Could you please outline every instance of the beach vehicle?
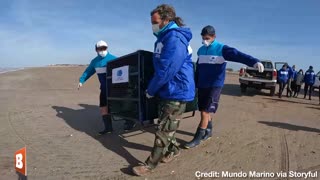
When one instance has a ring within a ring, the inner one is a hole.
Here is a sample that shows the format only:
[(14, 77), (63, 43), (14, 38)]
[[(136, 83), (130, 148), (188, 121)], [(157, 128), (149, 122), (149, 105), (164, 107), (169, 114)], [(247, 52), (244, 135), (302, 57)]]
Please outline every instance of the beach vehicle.
[(276, 87), (277, 81), (277, 73), (282, 67), (286, 62), (279, 62), (273, 63), (272, 61), (268, 60), (261, 60), (261, 62), (264, 66), (265, 68), (264, 72), (260, 73), (257, 68), (249, 67), (244, 67), (240, 69), (239, 76), (239, 80), (240, 84), (241, 92), (244, 93), (246, 92), (247, 88), (254, 88), (258, 90), (266, 89), (270, 90), (270, 96), (274, 96), (275, 94)]

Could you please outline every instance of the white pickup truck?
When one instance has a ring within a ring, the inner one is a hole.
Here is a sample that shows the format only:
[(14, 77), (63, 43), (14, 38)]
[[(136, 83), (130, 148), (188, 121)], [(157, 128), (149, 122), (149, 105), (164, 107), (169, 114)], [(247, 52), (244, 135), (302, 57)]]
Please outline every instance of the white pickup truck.
[(275, 94), (276, 87), (277, 81), (277, 73), (279, 69), (281, 69), (285, 62), (277, 62), (273, 64), (273, 62), (268, 60), (261, 60), (262, 65), (263, 64), (265, 68), (264, 72), (260, 73), (257, 69), (250, 67), (244, 67), (240, 69), (239, 78), (240, 86), (242, 94), (243, 93), (245, 93), (247, 88), (254, 88), (259, 90), (264, 89), (269, 89), (270, 91), (270, 96), (274, 96)]

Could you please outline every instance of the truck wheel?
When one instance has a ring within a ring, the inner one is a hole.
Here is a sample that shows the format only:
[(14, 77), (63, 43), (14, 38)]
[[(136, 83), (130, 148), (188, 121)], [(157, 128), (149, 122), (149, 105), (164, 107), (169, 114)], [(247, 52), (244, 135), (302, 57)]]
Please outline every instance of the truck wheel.
[(242, 94), (243, 93), (245, 93), (247, 89), (247, 86), (245, 84), (241, 84), (240, 86)]
[(272, 87), (270, 90), (270, 96), (274, 96), (275, 95), (276, 87)]

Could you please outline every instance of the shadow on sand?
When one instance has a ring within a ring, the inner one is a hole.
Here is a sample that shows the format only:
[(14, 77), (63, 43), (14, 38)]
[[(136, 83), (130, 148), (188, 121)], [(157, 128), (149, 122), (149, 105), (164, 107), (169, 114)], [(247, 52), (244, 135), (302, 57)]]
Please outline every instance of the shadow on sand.
[(224, 84), (224, 86), (221, 93), (221, 94), (225, 95), (234, 96), (242, 97), (240, 96), (255, 96), (257, 95), (268, 96), (271, 94), (267, 93), (270, 90), (267, 90), (267, 92), (261, 91), (253, 88), (247, 88), (247, 91), (244, 93), (242, 93), (240, 88), (240, 84)]
[(320, 107), (306, 107), (312, 109), (320, 110)]
[(320, 133), (320, 129), (307, 127), (303, 126), (300, 126), (286, 123), (278, 122), (259, 121), (258, 121), (259, 123), (274, 127), (285, 129), (293, 131), (302, 131), (311, 132)]
[[(90, 136), (101, 143), (106, 148), (122, 157), (131, 165), (135, 165), (141, 162), (130, 154), (124, 147), (135, 149), (146, 151), (151, 151), (151, 147), (127, 141), (127, 140), (119, 136), (117, 132), (101, 136), (96, 133), (101, 130), (103, 126), (101, 119), (99, 115), (99, 110), (98, 106), (92, 105), (82, 104), (78, 104), (84, 109), (79, 109), (75, 110), (70, 108), (65, 107), (53, 106), (52, 108), (56, 110), (57, 114), (56, 116), (62, 119), (71, 127), (78, 131), (83, 132)], [(114, 122), (113, 124), (115, 130), (122, 127), (122, 123)], [(132, 172), (125, 172), (128, 173)]]
[[(134, 165), (141, 163), (141, 162), (129, 153), (125, 148), (137, 149), (139, 150), (151, 152), (152, 147), (127, 141), (125, 138), (130, 136), (125, 137), (118, 130), (122, 128), (122, 123), (117, 121), (113, 121), (113, 128), (115, 131), (111, 134), (100, 136), (97, 135), (97, 132), (101, 130), (103, 126), (101, 119), (99, 115), (99, 110), (98, 106), (85, 104), (78, 104), (84, 109), (72, 109), (67, 107), (53, 106), (51, 107), (58, 112), (56, 116), (64, 120), (69, 126), (78, 131), (83, 132), (90, 136), (101, 143), (106, 148), (124, 158), (128, 163), (129, 167), (121, 169), (122, 172), (126, 174), (132, 175), (131, 169), (133, 164)], [(143, 127), (139, 126), (130, 132), (137, 130), (143, 130), (139, 134), (148, 132), (153, 134), (157, 131), (153, 126), (141, 128)], [(177, 133), (193, 136), (193, 134), (185, 131), (178, 130)], [(176, 140), (180, 143), (186, 143), (186, 141), (179, 139)], [(151, 146), (154, 144), (150, 144)]]
[[(271, 97), (269, 98), (262, 98), (265, 99), (277, 102), (283, 102), (297, 104), (309, 105), (313, 105), (312, 103), (302, 102), (295, 101), (293, 100), (298, 98), (289, 98), (285, 97), (281, 98), (282, 99), (276, 97), (272, 98)], [(304, 101), (308, 101), (310, 100), (306, 100)], [(300, 97), (299, 99), (301, 99)]]

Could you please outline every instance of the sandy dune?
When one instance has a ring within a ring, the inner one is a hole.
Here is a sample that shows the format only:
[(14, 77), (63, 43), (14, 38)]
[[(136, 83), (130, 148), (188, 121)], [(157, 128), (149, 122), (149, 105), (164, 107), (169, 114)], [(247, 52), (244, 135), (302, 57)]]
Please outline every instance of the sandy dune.
[[(15, 151), (25, 146), (27, 147), (27, 155), (29, 179), (142, 179), (131, 175), (129, 165), (134, 165), (146, 159), (153, 145), (154, 129), (150, 127), (142, 130), (138, 128), (134, 132), (126, 133), (122, 131), (122, 122), (115, 122), (116, 133), (100, 137), (94, 135), (102, 128), (98, 108), (98, 84), (97, 77), (92, 77), (79, 92), (76, 88), (79, 76), (85, 67), (48, 67), (30, 69), (0, 74), (0, 179), (8, 180), (17, 178), (14, 168), (14, 161), (13, 156)], [(259, 92), (251, 90), (245, 95), (241, 95), (238, 83), (237, 75), (228, 74), (221, 101), (220, 108), (214, 119), (214, 137), (197, 148), (189, 150), (183, 150), (182, 155), (169, 164), (161, 164), (154, 172), (145, 178), (150, 179), (196, 179), (195, 171), (207, 172), (214, 171), (245, 172), (254, 171), (263, 172), (308, 171), (317, 172), (320, 180), (320, 108), (317, 96), (313, 97), (312, 101), (307, 100), (270, 97), (263, 91)], [(199, 112), (194, 118), (184, 118), (177, 136), (180, 143), (191, 140), (199, 120)]]

